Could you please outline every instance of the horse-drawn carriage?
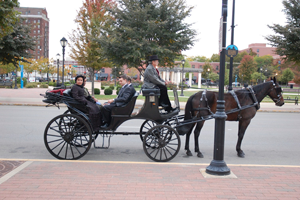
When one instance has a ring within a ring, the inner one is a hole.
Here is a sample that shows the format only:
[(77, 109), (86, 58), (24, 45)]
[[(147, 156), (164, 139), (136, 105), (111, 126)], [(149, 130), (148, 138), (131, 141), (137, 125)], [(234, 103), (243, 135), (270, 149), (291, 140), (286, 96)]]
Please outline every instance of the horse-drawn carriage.
[[(191, 154), (189, 147), (189, 137), (195, 125), (197, 125), (194, 131), (195, 137), (195, 150), (199, 158), (203, 156), (199, 149), (198, 138), (202, 127), (205, 121), (213, 118), (217, 108), (218, 93), (204, 90), (192, 95), (187, 102), (184, 115), (178, 115), (180, 110), (177, 90), (173, 89), (175, 100), (176, 110), (170, 113), (164, 113), (159, 109), (158, 100), (160, 93), (160, 89), (146, 89), (141, 91), (145, 99), (144, 105), (139, 111), (133, 112), (136, 100), (139, 94), (137, 92), (126, 106), (113, 108), (111, 116), (112, 117), (111, 124), (106, 129), (94, 130), (86, 110), (82, 105), (70, 96), (70, 91), (66, 90), (62, 95), (51, 93), (46, 93), (44, 102), (56, 105), (60, 103), (66, 104), (68, 109), (65, 113), (54, 118), (47, 124), (44, 134), (44, 140), (47, 150), (55, 157), (59, 159), (79, 159), (87, 153), (94, 142), (94, 148), (108, 148), (103, 146), (99, 147), (95, 146), (95, 141), (100, 134), (103, 138), (108, 136), (108, 145), (110, 140), (110, 135), (139, 135), (143, 143), (143, 149), (147, 156), (154, 161), (163, 162), (169, 161), (177, 155), (180, 149), (181, 143), (179, 135), (186, 135), (185, 149), (189, 157)], [(227, 120), (232, 121), (239, 121), (238, 141), (236, 146), (236, 150), (239, 157), (244, 157), (244, 153), (241, 149), (241, 145), (246, 129), (259, 108), (259, 104), (267, 95), (271, 98), (277, 106), (282, 106), (284, 102), (281, 92), (282, 91), (275, 78), (270, 81), (256, 86), (230, 92), (225, 95), (225, 111), (227, 114)], [(135, 119), (141, 119), (145, 120), (141, 126), (139, 132), (116, 132), (117, 129), (123, 122)]]
[[(145, 97), (145, 101), (143, 105), (138, 111), (134, 112), (135, 103), (139, 93), (138, 91), (124, 107), (114, 107), (111, 113), (111, 124), (106, 128), (100, 128), (100, 130), (93, 130), (93, 126), (88, 114), (86, 107), (71, 97), (70, 89), (66, 89), (62, 95), (56, 93), (46, 92), (44, 102), (54, 106), (63, 103), (67, 105), (67, 111), (63, 114), (56, 117), (51, 120), (46, 127), (44, 134), (44, 142), (48, 151), (55, 157), (59, 159), (65, 159), (69, 160), (78, 159), (85, 155), (89, 150), (93, 142), (95, 148), (108, 148), (110, 143), (110, 137), (113, 135), (139, 135), (143, 143), (143, 147), (144, 151), (149, 158), (155, 161), (162, 162), (171, 160), (179, 153), (181, 143), (179, 135), (172, 125), (176, 124), (179, 119), (175, 116), (180, 112), (177, 90), (173, 90), (175, 99), (176, 109), (170, 113), (163, 112), (158, 105), (158, 97), (160, 94), (160, 89), (143, 89), (142, 93)], [(139, 132), (116, 132), (117, 129), (123, 122), (135, 119), (141, 119), (145, 120), (141, 126)], [(97, 147), (95, 142), (99, 135), (107, 139), (108, 143), (106, 147), (105, 146)]]

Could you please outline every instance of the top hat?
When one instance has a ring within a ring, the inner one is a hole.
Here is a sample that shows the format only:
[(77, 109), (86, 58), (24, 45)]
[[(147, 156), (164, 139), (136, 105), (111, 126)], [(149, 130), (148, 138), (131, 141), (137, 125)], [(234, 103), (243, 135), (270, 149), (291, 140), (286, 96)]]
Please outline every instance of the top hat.
[(157, 55), (153, 55), (149, 57), (149, 61), (158, 60), (159, 60), (158, 56)]

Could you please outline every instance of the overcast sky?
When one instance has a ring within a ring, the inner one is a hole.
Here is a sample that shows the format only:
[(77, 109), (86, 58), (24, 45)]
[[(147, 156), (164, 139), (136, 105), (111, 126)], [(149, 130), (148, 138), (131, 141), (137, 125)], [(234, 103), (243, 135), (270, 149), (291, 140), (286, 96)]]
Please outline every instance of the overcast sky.
[[(239, 50), (247, 48), (250, 43), (268, 43), (263, 37), (274, 33), (266, 26), (276, 23), (284, 25), (286, 21), (286, 17), (282, 11), (283, 7), (282, 0), (253, 0), (249, 1), (245, 0), (235, 0), (235, 24), (237, 25), (234, 30), (234, 44), (237, 46)], [(192, 27), (198, 32), (197, 41), (193, 47), (188, 51), (184, 52), (185, 55), (190, 56), (205, 56), (210, 58), (213, 53), (218, 53), (219, 45), (219, 24), (221, 13), (222, 0), (186, 0), (187, 5), (195, 7), (190, 17), (186, 19), (186, 22), (191, 23), (195, 23)], [(72, 29), (76, 27), (74, 20), (76, 18), (77, 12), (82, 5), (83, 0), (19, 0), (20, 4), (20, 7), (37, 7), (46, 8), (48, 13), (48, 17), (50, 20), (50, 50), (49, 57), (53, 59), (58, 52), (62, 55), (62, 48), (60, 45), (60, 39), (64, 37), (69, 40), (68, 36)], [(232, 16), (232, 0), (228, 0), (227, 37), (226, 47), (231, 44), (231, 32), (229, 30), (231, 26)], [(70, 54), (69, 48), (66, 48), (66, 55)]]

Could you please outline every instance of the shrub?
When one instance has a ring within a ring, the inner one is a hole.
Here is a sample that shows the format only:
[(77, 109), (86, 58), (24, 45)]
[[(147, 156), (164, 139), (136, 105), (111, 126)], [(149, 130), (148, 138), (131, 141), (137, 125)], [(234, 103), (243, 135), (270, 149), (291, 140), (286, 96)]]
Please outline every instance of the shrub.
[(113, 90), (114, 90), (114, 85), (110, 85), (109, 88)]
[(100, 89), (98, 88), (94, 88), (94, 93), (95, 95), (99, 95), (100, 93)]
[(25, 88), (35, 88), (35, 86), (31, 84), (29, 84), (25, 86), (27, 87)]
[(177, 85), (174, 83), (173, 83), (170, 82), (166, 84), (167, 89), (169, 90), (173, 90), (173, 88), (177, 88)]
[(40, 88), (48, 88), (48, 84), (42, 84), (41, 83)]
[(39, 83), (37, 82), (32, 82), (30, 83), (26, 83), (28, 84), (24, 87), (29, 88), (36, 88)]
[(122, 88), (119, 84), (116, 89), (117, 90), (116, 93), (118, 95), (121, 88)]
[(112, 89), (111, 88), (107, 88), (104, 90), (104, 94), (107, 95), (111, 95), (112, 93)]
[[(25, 87), (27, 83), (27, 79), (23, 77), (22, 80), (23, 78), (23, 86)], [(17, 84), (20, 84), (21, 82), (21, 78), (19, 77), (17, 77)]]
[(139, 87), (143, 85), (143, 81), (136, 80), (132, 80), (132, 85), (133, 83), (134, 87)]
[(101, 81), (101, 85), (104, 86), (109, 86), (110, 84), (110, 82), (108, 81)]
[(101, 86), (101, 90), (104, 90), (106, 88), (103, 86)]

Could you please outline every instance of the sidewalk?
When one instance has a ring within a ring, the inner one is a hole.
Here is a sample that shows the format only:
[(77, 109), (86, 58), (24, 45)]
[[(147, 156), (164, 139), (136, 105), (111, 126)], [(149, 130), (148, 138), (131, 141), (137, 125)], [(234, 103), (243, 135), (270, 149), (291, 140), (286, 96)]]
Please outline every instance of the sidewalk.
[(23, 160), (21, 165), (0, 179), (0, 200), (9, 199), (88, 199), (153, 199), (157, 200), (164, 199), (174, 199), (178, 200), (187, 199), (254, 199), (275, 199), (300, 200), (300, 166), (269, 166), (247, 165), (228, 165), (231, 171), (231, 175), (225, 176), (213, 176), (205, 173), (205, 169), (209, 164), (152, 163), (117, 162), (83, 161), (35, 160)]
[[(0, 105), (12, 105), (33, 106), (45, 106), (47, 105), (41, 101), (44, 99), (40, 94), (45, 94), (45, 92), (49, 89), (41, 88), (36, 88), (12, 89), (8, 89), (0, 88)], [(293, 103), (286, 103), (281, 107), (276, 106), (275, 103), (261, 103), (259, 112), (300, 112), (300, 105), (296, 105)], [(136, 108), (140, 108), (143, 105), (144, 101), (138, 99), (136, 102)], [(181, 110), (184, 110), (186, 102), (180, 102), (180, 106)], [(100, 100), (101, 103), (104, 103), (105, 101)], [(174, 106), (174, 101), (173, 104)]]

